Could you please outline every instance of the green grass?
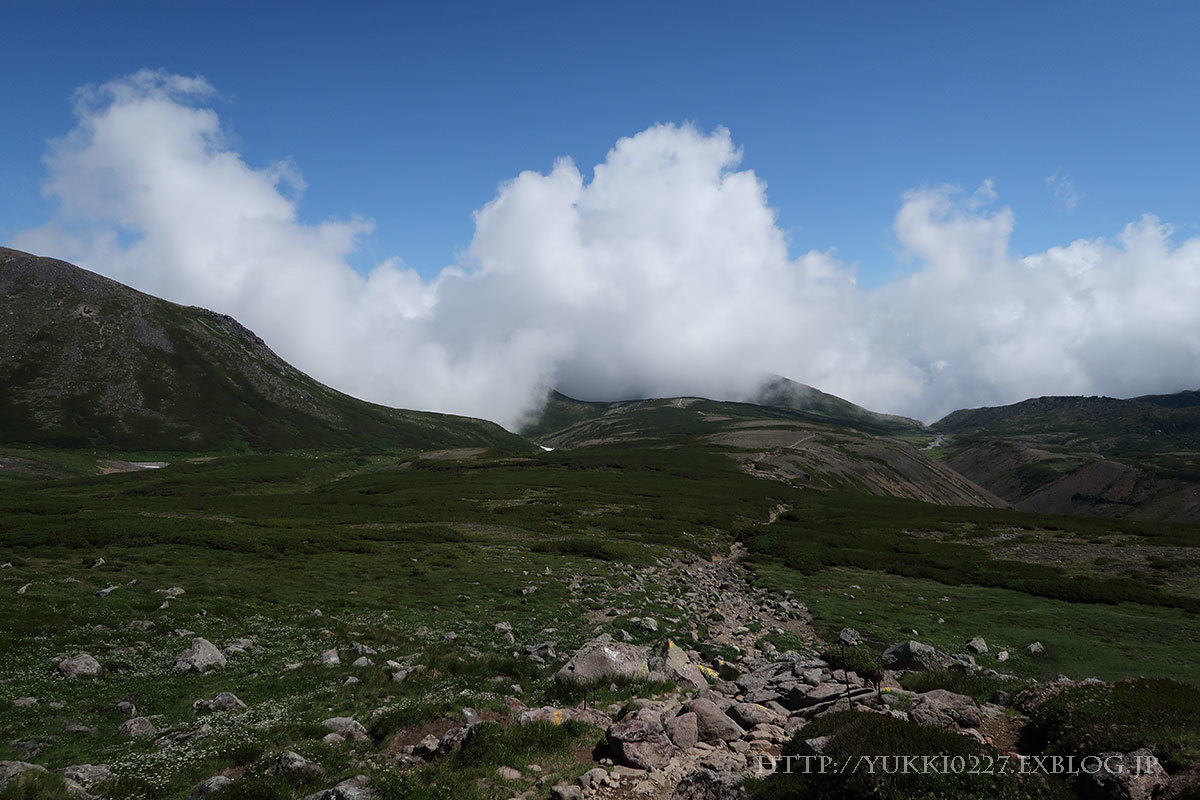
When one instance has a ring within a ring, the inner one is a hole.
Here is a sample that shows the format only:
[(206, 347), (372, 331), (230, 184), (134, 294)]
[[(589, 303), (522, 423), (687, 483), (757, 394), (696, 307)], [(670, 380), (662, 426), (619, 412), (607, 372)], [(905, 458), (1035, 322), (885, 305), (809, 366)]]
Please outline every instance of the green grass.
[(900, 682), (904, 688), (917, 693), (922, 693), (935, 689), (942, 689), (970, 697), (981, 704), (989, 701), (999, 690), (1013, 694), (1019, 689), (1024, 687), (1025, 683), (985, 675), (981, 673), (968, 673), (961, 671), (931, 671), (929, 672), (912, 672), (904, 676)]
[[(1023, 677), (1052, 678), (1062, 673), (1077, 678), (1093, 676), (1111, 680), (1139, 675), (1169, 677), (1200, 684), (1200, 629), (1193, 614), (1176, 609), (1129, 604), (1084, 604), (1038, 597), (1011, 590), (976, 586), (948, 586), (937, 582), (857, 569), (837, 568), (807, 576), (778, 564), (762, 563), (756, 566), (759, 583), (779, 591), (792, 590), (812, 611), (818, 633), (832, 641), (843, 626), (856, 627), (878, 650), (907, 639), (917, 639), (950, 654), (964, 652), (965, 641), (980, 634), (988, 641), (990, 653), (977, 657), (978, 664)], [(1024, 647), (1037, 640), (1044, 644), (1045, 654), (1029, 656)], [(1010, 660), (998, 663), (994, 654), (1003, 649), (1010, 651)]]

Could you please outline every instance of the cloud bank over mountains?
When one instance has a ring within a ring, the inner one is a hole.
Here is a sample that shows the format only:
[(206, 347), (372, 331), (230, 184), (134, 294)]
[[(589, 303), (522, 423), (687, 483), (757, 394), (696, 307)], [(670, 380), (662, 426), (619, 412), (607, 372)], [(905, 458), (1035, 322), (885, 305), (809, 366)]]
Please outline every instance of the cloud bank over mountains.
[(1022, 258), (1011, 255), (1012, 210), (998, 207), (990, 181), (971, 194), (943, 185), (905, 193), (892, 226), (913, 272), (875, 290), (857, 287), (853, 270), (831, 251), (792, 256), (758, 176), (738, 167), (740, 155), (728, 131), (660, 124), (618, 142), (588, 181), (571, 159), (560, 159), (548, 173), (522, 172), (475, 214), (475, 235), (461, 261), (428, 281), (394, 258), (361, 275), (346, 260), (372, 223), (359, 219), (306, 224), (297, 212), (304, 179), (289, 161), (253, 168), (237, 153), (208, 104), (215, 90), (202, 79), (145, 71), (76, 94), (77, 127), (49, 146), (45, 192), (59, 204), (53, 219), (12, 239), (14, 247), (79, 263), (149, 293), (234, 315), (300, 369), (350, 394), (389, 405), (483, 416), (511, 427), (539, 407), (549, 387), (589, 400), (688, 394), (746, 400), (766, 373), (781, 374), (878, 410), (932, 420), (955, 408), (1005, 403), (1043, 394), (1129, 395), (1200, 387), (1200, 238), (1177, 242), (1170, 227), (1151, 215), (1130, 223), (1112, 239), (1081, 240)]

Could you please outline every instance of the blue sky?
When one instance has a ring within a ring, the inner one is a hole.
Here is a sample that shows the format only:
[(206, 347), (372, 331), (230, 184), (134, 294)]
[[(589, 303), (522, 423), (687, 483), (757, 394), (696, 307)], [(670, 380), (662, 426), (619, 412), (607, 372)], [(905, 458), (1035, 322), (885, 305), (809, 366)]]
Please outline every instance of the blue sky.
[[(0, 241), (47, 218), (52, 204), (39, 196), (45, 142), (74, 126), (68, 100), (75, 88), (151, 68), (204, 77), (221, 93), (214, 106), (251, 166), (291, 156), (308, 182), (299, 212), (308, 221), (361, 214), (377, 224), (351, 262), (362, 269), (393, 255), (427, 276), (451, 262), (472, 237), (472, 213), (522, 170), (548, 171), (558, 156), (571, 156), (586, 174), (616, 142), (658, 122), (693, 122), (704, 131), (725, 125), (744, 154), (742, 165), (763, 179), (794, 253), (836, 247), (842, 259), (857, 262), (863, 284), (877, 285), (912, 267), (897, 255), (891, 224), (904, 191), (949, 182), (970, 189), (992, 178), (1001, 203), (1017, 213), (1012, 247), (1019, 255), (1082, 238), (1114, 235), (1127, 223), (1150, 211), (1189, 237), (1199, 226), (1200, 48), (1194, 46), (1200, 7), (1191, 3), (822, 3), (818, 4), (610, 3), (280, 4), (276, 3), (11, 3), (4, 13), (7, 43), (0, 53), (0, 100), (6, 110), (0, 140)], [(1053, 174), (1069, 181), (1077, 198), (1072, 207), (1046, 183)]]
[[(1133, 395), (1200, 388), (1200, 47), (1200, 5), (1193, 3), (456, 3), (42, 3), (6, 8), (0, 63), (0, 242), (72, 261), (156, 295), (233, 314), (295, 365), (342, 391), (385, 404), (484, 416), (511, 427), (539, 408), (549, 387), (592, 400), (682, 395), (751, 400), (764, 374), (782, 374), (874, 409), (932, 420), (952, 410), (1052, 394)], [(281, 177), (280, 160), (304, 177), (299, 195)]]

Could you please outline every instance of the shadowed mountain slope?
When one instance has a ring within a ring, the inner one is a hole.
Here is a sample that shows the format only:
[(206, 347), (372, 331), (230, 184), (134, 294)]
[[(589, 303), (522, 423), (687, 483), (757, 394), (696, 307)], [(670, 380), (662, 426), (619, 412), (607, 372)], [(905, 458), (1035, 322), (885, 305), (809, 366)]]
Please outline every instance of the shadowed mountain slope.
[(489, 422), (447, 415), (399, 410), (360, 401), (321, 384), (283, 361), (258, 337), (229, 316), (161, 300), (65, 262), (0, 247), (0, 442), (63, 448), (89, 448), (125, 451), (281, 450), (298, 448), (417, 449), (480, 447), (528, 451), (529, 443)]

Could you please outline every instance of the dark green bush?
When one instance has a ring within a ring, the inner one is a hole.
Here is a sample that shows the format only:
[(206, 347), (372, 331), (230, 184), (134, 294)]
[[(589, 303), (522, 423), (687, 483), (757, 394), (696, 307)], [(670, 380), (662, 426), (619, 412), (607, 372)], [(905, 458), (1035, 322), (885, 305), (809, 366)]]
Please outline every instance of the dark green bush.
[(1025, 686), (1021, 682), (986, 676), (980, 673), (968, 673), (960, 671), (931, 671), (927, 672), (910, 672), (903, 677), (900, 682), (903, 687), (914, 692), (921, 693), (936, 689), (942, 689), (971, 697), (981, 703), (986, 702), (999, 690), (1012, 692)]
[[(972, 774), (967, 770), (915, 770), (883, 769), (879, 760), (883, 756), (962, 756), (970, 766), (973, 756), (982, 767), (1001, 753), (954, 732), (927, 728), (883, 715), (857, 712), (840, 712), (816, 719), (795, 735), (783, 748), (783, 756), (813, 755), (804, 740), (822, 736), (832, 737), (824, 752), (840, 768), (817, 772), (815, 766), (806, 774), (800, 761), (794, 762), (791, 773), (780, 771), (768, 778), (750, 781), (747, 786), (754, 800), (913, 800), (920, 798), (941, 798), (959, 800), (1047, 800), (1072, 797), (1061, 788), (1049, 786), (1036, 779), (1022, 780), (1011, 774)], [(876, 766), (873, 772), (858, 759), (866, 757)], [(843, 763), (855, 765), (841, 771)]]
[(1030, 746), (1051, 754), (1091, 754), (1108, 751), (1127, 752), (1144, 747), (1151, 749), (1168, 770), (1181, 769), (1200, 759), (1200, 690), (1191, 685), (1163, 678), (1149, 679), (1142, 678), (1112, 684), (1074, 687), (1048, 699), (1033, 711), (1025, 742)]

